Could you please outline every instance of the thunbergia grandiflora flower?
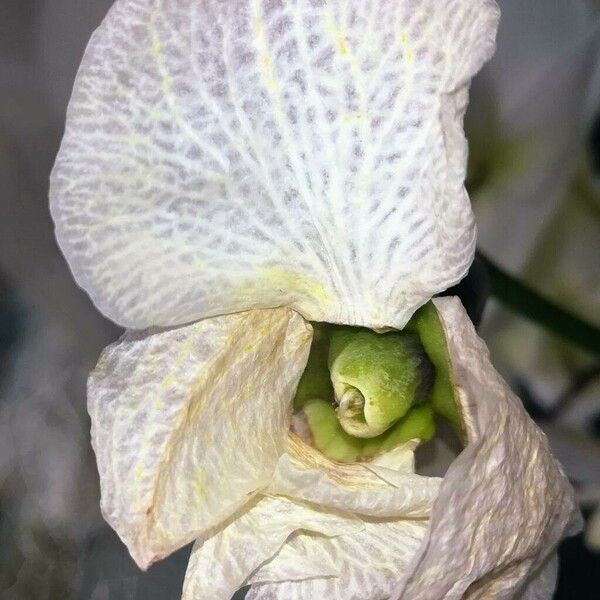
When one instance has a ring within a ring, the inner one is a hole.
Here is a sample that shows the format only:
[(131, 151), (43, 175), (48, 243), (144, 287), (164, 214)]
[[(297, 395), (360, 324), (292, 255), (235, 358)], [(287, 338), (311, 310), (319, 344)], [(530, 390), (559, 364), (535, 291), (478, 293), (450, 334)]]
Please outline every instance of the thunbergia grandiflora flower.
[[(92, 436), (100, 473), (103, 512), (142, 569), (196, 539), (184, 585), (183, 598), (229, 598), (238, 587), (251, 583), (250, 598), (372, 598), (547, 597), (554, 585), (556, 543), (578, 523), (571, 490), (540, 433), (488, 361), (488, 355), (457, 298), (429, 300), (464, 276), (474, 254), (475, 226), (463, 184), (467, 150), (462, 128), (470, 79), (492, 52), (499, 11), (491, 0), (285, 1), (118, 0), (89, 45), (75, 87), (64, 140), (52, 178), (51, 203), (59, 240), (76, 278), (105, 315), (132, 330), (104, 352), (88, 383)], [(452, 421), (466, 445), (442, 479), (415, 474), (413, 452), (419, 442), (433, 435), (435, 411)]]

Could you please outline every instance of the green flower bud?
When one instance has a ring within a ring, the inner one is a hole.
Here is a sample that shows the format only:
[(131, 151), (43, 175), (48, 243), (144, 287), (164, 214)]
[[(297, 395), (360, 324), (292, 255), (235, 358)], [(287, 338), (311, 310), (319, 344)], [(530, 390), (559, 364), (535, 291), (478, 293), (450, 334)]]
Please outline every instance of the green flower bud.
[(339, 462), (350, 463), (360, 461), (362, 453), (363, 440), (349, 435), (342, 429), (335, 410), (332, 404), (326, 401), (315, 399), (307, 402), (302, 409), (312, 435), (312, 445), (329, 458)]
[(435, 412), (441, 415), (450, 422), (460, 438), (464, 440), (464, 426), (455, 395), (455, 390), (451, 375), (451, 368), (445, 334), (436, 309), (431, 301), (418, 310), (413, 316), (407, 325), (404, 331), (411, 332), (417, 334), (429, 358), (434, 366), (435, 372), (431, 396), (431, 402)]
[(363, 438), (373, 438), (383, 433), (408, 412), (412, 405), (425, 400), (429, 392), (433, 374), (433, 368), (417, 336), (398, 332), (378, 334), (373, 331), (343, 328), (334, 331), (331, 337), (328, 361), (339, 421), (343, 429), (352, 436)]
[(417, 439), (424, 441), (432, 438), (435, 432), (434, 414), (431, 406), (424, 404), (412, 409), (392, 427), (382, 435), (375, 438), (365, 439), (351, 436), (342, 428), (335, 409), (331, 402), (316, 399), (305, 402), (302, 411), (312, 435), (312, 445), (327, 457), (338, 462), (350, 463), (372, 459), (376, 456), (410, 440)]
[(327, 362), (328, 357), (331, 331), (334, 327), (324, 323), (313, 323), (313, 339), (306, 367), (300, 379), (294, 401), (294, 409), (299, 410), (309, 401), (316, 399), (333, 400), (333, 390)]
[(412, 439), (427, 440), (435, 434), (435, 414), (445, 417), (464, 438), (464, 429), (456, 400), (444, 330), (434, 305), (430, 302), (417, 311), (404, 330), (379, 333), (370, 330), (313, 322), (313, 341), (305, 370), (300, 380), (294, 402), (295, 410), (303, 419), (302, 435), (310, 435), (312, 445), (332, 460), (347, 463), (368, 460)]
[(432, 438), (435, 433), (435, 427), (434, 412), (432, 408), (429, 404), (423, 404), (413, 408), (382, 435), (374, 438), (364, 440), (361, 453), (361, 459), (366, 460), (370, 459), (379, 454), (389, 451), (399, 445), (415, 439), (426, 441)]

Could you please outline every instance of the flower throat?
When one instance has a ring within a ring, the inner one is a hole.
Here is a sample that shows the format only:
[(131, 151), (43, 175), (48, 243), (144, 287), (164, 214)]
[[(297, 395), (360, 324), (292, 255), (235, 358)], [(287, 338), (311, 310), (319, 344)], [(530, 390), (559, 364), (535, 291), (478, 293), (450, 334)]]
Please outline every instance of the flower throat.
[(341, 326), (324, 323), (313, 323), (314, 335), (308, 362), (299, 383), (294, 401), (295, 418), (294, 423), (311, 444), (331, 459), (342, 462), (353, 462), (369, 459), (411, 439), (428, 440), (435, 434), (435, 413), (447, 418), (461, 435), (462, 428), (449, 378), (445, 338), (434, 306), (430, 303), (418, 311), (404, 330), (379, 333), (365, 328)]

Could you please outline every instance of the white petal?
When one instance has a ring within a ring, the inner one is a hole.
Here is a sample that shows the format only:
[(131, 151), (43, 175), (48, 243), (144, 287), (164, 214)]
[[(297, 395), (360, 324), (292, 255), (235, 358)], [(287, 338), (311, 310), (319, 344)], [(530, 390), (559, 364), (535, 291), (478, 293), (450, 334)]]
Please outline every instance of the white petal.
[[(237, 589), (247, 583), (249, 576), (265, 562), (274, 556), (292, 533), (299, 530), (316, 532), (322, 541), (327, 536), (335, 536), (360, 531), (364, 524), (349, 515), (332, 512), (313, 510), (309, 506), (276, 497), (263, 497), (254, 501), (253, 504), (205, 540), (198, 540), (194, 546), (186, 574), (183, 591), (183, 600), (228, 600)], [(336, 573), (337, 568), (331, 560), (319, 563), (305, 559), (300, 566), (317, 568), (320, 574)], [(299, 566), (295, 565), (293, 571), (298, 573)]]
[[(444, 479), (431, 516), (430, 528), (410, 577), (398, 591), (394, 598), (445, 600), (464, 598), (513, 598), (541, 569), (562, 537), (573, 533), (580, 522), (573, 491), (550, 452), (546, 438), (526, 414), (520, 402), (492, 367), (486, 346), (478, 337), (458, 298), (435, 299), (446, 333), (454, 378), (467, 428), (469, 444), (450, 467)], [(542, 580), (547, 591), (550, 577), (546, 574)]]
[(88, 47), (70, 105), (66, 134), (51, 181), (51, 204), (59, 241), (77, 280), (106, 315), (125, 326), (172, 325), (250, 308), (290, 305), (311, 320), (401, 327), (420, 304), (462, 277), (473, 259), (475, 227), (464, 186), (466, 147), (462, 126), (469, 80), (493, 51), (498, 12), (493, 0), (395, 0), (336, 0), (332, 2), (269, 2), (261, 0), (118, 0)]
[[(389, 594), (404, 572), (426, 531), (427, 523), (426, 517), (433, 503), (440, 480), (423, 478), (387, 467), (372, 467), (390, 473), (393, 485), (361, 464), (348, 465), (333, 463), (291, 434), (287, 451), (280, 460), (273, 482), (267, 491), (292, 497), (275, 496), (262, 499), (238, 515), (207, 539), (198, 541), (193, 551), (184, 586), (184, 599), (207, 598), (229, 598), (236, 589), (248, 583), (254, 584), (249, 597), (308, 598), (371, 598), (370, 592), (384, 590)], [(406, 466), (405, 452), (412, 454), (414, 445), (394, 455), (401, 468)], [(299, 583), (289, 587), (289, 582)]]
[[(426, 532), (427, 521), (394, 520), (388, 521), (366, 520), (361, 531), (330, 538), (325, 538), (309, 534), (300, 534), (291, 538), (277, 555), (254, 574), (251, 580), (253, 584), (247, 596), (248, 600), (299, 600), (314, 599), (343, 600), (383, 600), (388, 598), (403, 577)], [(336, 565), (338, 572), (336, 576), (323, 577), (319, 569), (304, 572), (304, 579), (294, 580), (287, 575), (294, 570), (294, 563), (302, 556), (311, 556), (316, 562), (325, 565), (331, 562)]]
[(405, 453), (413, 453), (411, 448), (402, 453), (394, 452), (399, 468), (385, 467), (367, 463), (343, 464), (333, 462), (294, 436), (290, 436), (287, 451), (280, 459), (269, 491), (312, 503), (329, 508), (378, 517), (396, 517), (415, 518), (428, 516), (439, 489), (441, 479), (424, 477), (405, 471)]
[(144, 568), (227, 518), (269, 482), (280, 454), (285, 450), (293, 394), (307, 359), (311, 336), (310, 328), (298, 314), (288, 309), (277, 309), (269, 311), (254, 311), (210, 319), (185, 327), (160, 332), (128, 333), (117, 343), (104, 351), (88, 385), (89, 409), (92, 420), (92, 442), (96, 452), (101, 484), (103, 514), (124, 541), (137, 563)]
[(537, 572), (533, 574), (520, 592), (520, 596), (521, 600), (545, 600), (552, 598), (556, 585), (558, 570), (558, 556), (555, 551), (547, 558), (545, 563), (539, 568)]

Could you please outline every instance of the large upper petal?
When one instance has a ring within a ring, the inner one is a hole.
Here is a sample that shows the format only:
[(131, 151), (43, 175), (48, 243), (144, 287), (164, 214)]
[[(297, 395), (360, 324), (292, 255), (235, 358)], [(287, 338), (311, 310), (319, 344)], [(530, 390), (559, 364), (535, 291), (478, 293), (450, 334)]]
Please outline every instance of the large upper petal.
[(120, 341), (105, 350), (89, 382), (89, 410), (92, 421), (92, 441), (96, 454), (100, 476), (103, 514), (118, 533), (139, 565), (145, 567), (220, 523), (243, 505), (258, 491), (268, 485), (280, 455), (284, 452), (290, 423), (292, 397), (307, 359), (311, 336), (310, 328), (298, 314), (287, 308), (265, 311), (254, 311), (209, 319), (187, 326), (165, 331), (126, 334)]
[(574, 532), (580, 521), (573, 490), (550, 451), (546, 438), (524, 411), (521, 403), (491, 365), (487, 349), (457, 298), (434, 299), (446, 333), (452, 375), (466, 427), (468, 444), (446, 473), (432, 512), (428, 534), (413, 564), (411, 576), (403, 583), (394, 598), (445, 600), (464, 598), (485, 598), (506, 599), (520, 597), (550, 598), (555, 584), (555, 567), (552, 556), (561, 538)]
[(473, 256), (475, 225), (464, 186), (466, 147), (462, 126), (469, 80), (493, 51), (498, 12), (493, 0), (394, 0), (337, 0), (330, 2), (239, 0), (118, 0), (87, 48), (70, 105), (65, 136), (51, 180), (51, 207), (60, 244), (80, 285), (107, 316), (128, 327), (181, 324), (208, 316), (254, 308), (290, 305), (310, 320), (401, 327), (420, 304), (463, 277)]

